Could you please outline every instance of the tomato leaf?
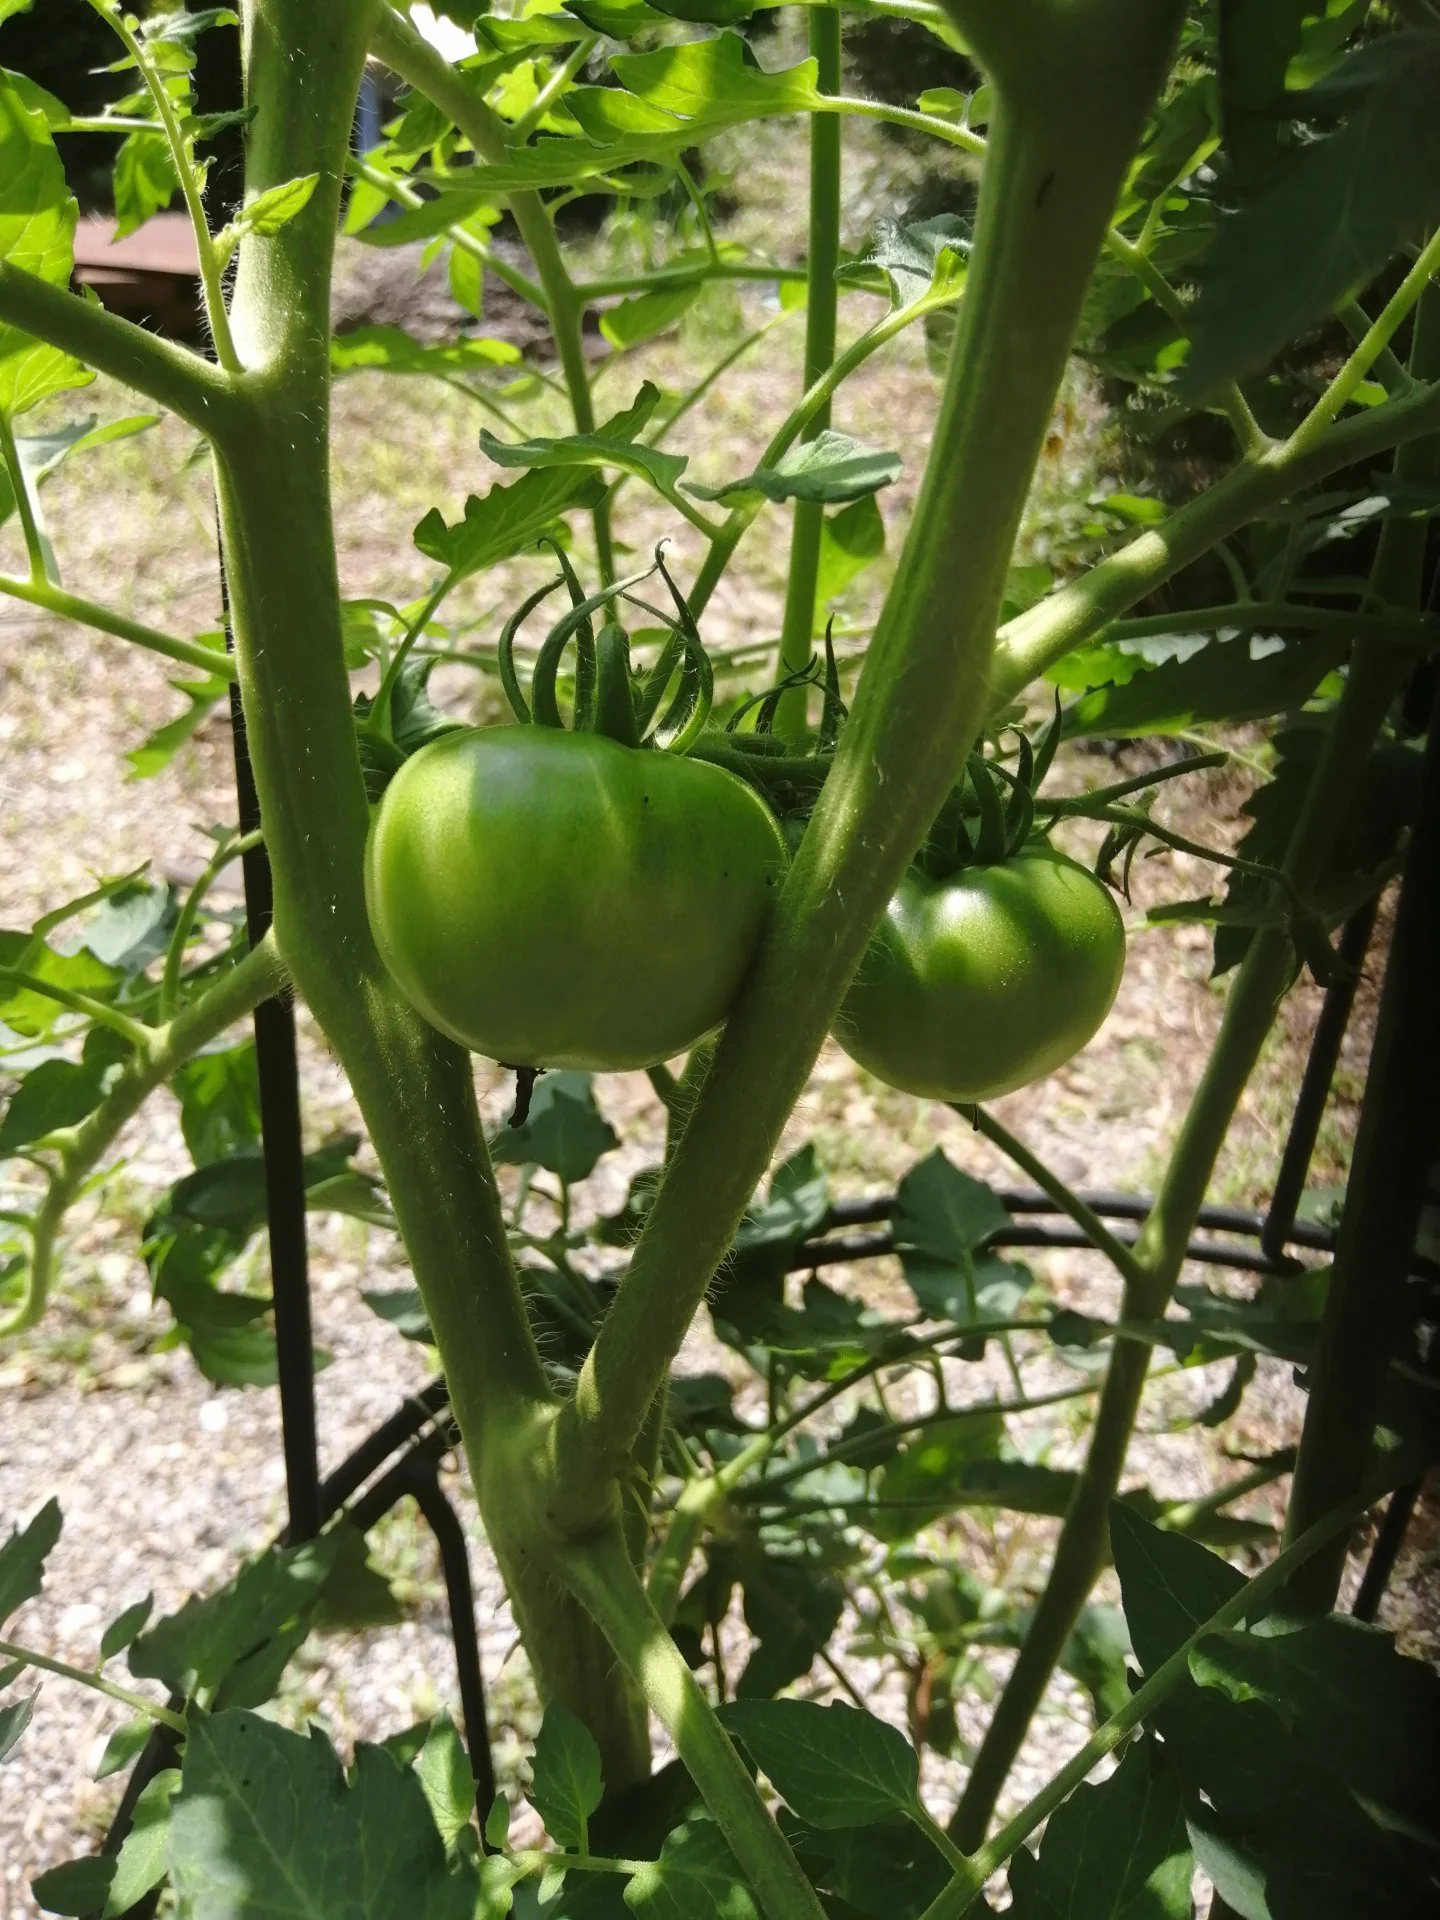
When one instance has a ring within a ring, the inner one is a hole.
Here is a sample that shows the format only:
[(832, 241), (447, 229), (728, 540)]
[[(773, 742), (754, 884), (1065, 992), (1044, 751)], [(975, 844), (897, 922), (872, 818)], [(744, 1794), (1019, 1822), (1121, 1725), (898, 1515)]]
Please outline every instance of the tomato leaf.
[(1277, 647), (1272, 636), (1214, 640), (1123, 681), (1088, 692), (1064, 713), (1067, 737), (1126, 737), (1187, 731), (1201, 724), (1262, 718), (1301, 705), (1344, 658), (1348, 642), (1333, 635), (1290, 638)]
[(317, 1727), (304, 1737), (249, 1713), (232, 1711), (196, 1717), (186, 1742), (180, 1788), (171, 1816), (170, 1855), (172, 1875), (182, 1909), (202, 1920), (217, 1920), (220, 1913), (342, 1913), (360, 1920), (473, 1920), (479, 1893), (473, 1868), (464, 1861), (451, 1872), (419, 1779), (382, 1748), (362, 1744), (356, 1748), (354, 1773), (348, 1783), (330, 1743)]
[(885, 553), (885, 525), (873, 494), (868, 494), (824, 517), (816, 587), (817, 626), (821, 624), (821, 612), (844, 593), (854, 580)]
[(4, 1762), (26, 1730), (32, 1717), (34, 1702), (38, 1695), (38, 1689), (31, 1695), (0, 1708), (0, 1763)]
[(641, 386), (633, 403), (592, 432), (557, 438), (537, 438), (517, 443), (504, 443), (486, 429), (480, 429), (480, 445), (491, 460), (502, 466), (540, 469), (608, 467), (640, 476), (664, 494), (670, 494), (688, 462), (688, 456), (669, 454), (633, 443), (655, 413), (661, 396), (657, 387), (647, 381)]
[(465, 1747), (449, 1715), (443, 1712), (435, 1720), (414, 1765), (447, 1854), (453, 1854), (461, 1835), (471, 1829), (475, 1813), (476, 1784)]
[(110, 1886), (117, 1869), (115, 1856), (93, 1855), (66, 1862), (39, 1875), (31, 1883), (31, 1891), (38, 1905), (46, 1912), (75, 1916), (87, 1915), (106, 1906)]
[(774, 502), (793, 500), (832, 504), (855, 501), (895, 481), (904, 467), (899, 454), (874, 450), (848, 435), (827, 429), (810, 440), (799, 443), (788, 450), (773, 467), (760, 467), (742, 478), (713, 487), (686, 481), (686, 490), (704, 499), (731, 505), (757, 495)]
[[(171, 680), (170, 685), (187, 699), (188, 709), (177, 718), (162, 725), (125, 756), (136, 778), (149, 778), (163, 770), (209, 718), (217, 703), (228, 696), (230, 682), (215, 675), (196, 681)], [(202, 640), (219, 639), (223, 636), (202, 635)]]
[(896, 1246), (956, 1267), (1012, 1223), (1008, 1212), (989, 1186), (958, 1170), (938, 1147), (906, 1175), (899, 1188), (892, 1223)]
[(112, 179), (116, 219), (115, 240), (123, 239), (138, 230), (155, 214), (168, 207), (180, 186), (167, 137), (158, 129), (153, 132), (132, 132), (124, 139), (115, 157)]
[(331, 343), (331, 366), (336, 373), (371, 370), (411, 374), (431, 374), (441, 377), (514, 366), (524, 359), (519, 349), (507, 341), (466, 336), (454, 341), (430, 344), (415, 339), (401, 328), (392, 326), (365, 326), (338, 335)]
[(627, 1882), (624, 1894), (625, 1905), (648, 1920), (760, 1920), (759, 1912), (720, 1829), (709, 1819), (696, 1819), (678, 1827), (666, 1836), (660, 1858), (644, 1867)]
[(0, 1550), (0, 1629), (19, 1607), (40, 1593), (43, 1579), (43, 1562), (58, 1540), (63, 1522), (59, 1503), (52, 1496), (23, 1530), (15, 1529)]
[(1179, 382), (1183, 394), (1200, 398), (1226, 379), (1251, 371), (1378, 274), (1404, 243), (1422, 240), (1440, 215), (1440, 38), (1429, 32), (1390, 34), (1363, 47), (1297, 104), (1302, 113), (1349, 111), (1339, 130), (1292, 150), (1270, 174), (1264, 191), (1223, 222), (1198, 274), (1199, 293), (1190, 320), (1193, 345)]
[[(63, 289), (69, 285), (77, 210), (44, 115), (26, 104), (12, 80), (0, 69), (0, 259)], [(95, 377), (73, 357), (43, 343), (13, 325), (0, 323), (0, 412), (12, 417), (58, 392), (88, 384)]]
[(504, 1125), (490, 1142), (491, 1157), (495, 1164), (540, 1166), (570, 1184), (588, 1177), (601, 1157), (619, 1144), (617, 1136), (597, 1107), (590, 1074), (563, 1071), (544, 1074), (536, 1081), (526, 1122), (519, 1129)]
[(102, 1098), (108, 1062), (74, 1062), (64, 1059), (48, 1059), (35, 1066), (23, 1079), (0, 1120), (0, 1160), (58, 1130), (76, 1124), (94, 1110)]
[(1153, 1739), (1131, 1746), (1117, 1770), (1099, 1785), (1082, 1785), (1049, 1818), (1038, 1858), (1022, 1846), (1009, 1863), (1009, 1880), (1014, 1920), (1117, 1920), (1143, 1912), (1147, 1920), (1189, 1920), (1194, 1866), (1179, 1780)]
[(907, 1813), (918, 1804), (918, 1761), (915, 1751), (901, 1733), (876, 1717), (838, 1702), (827, 1706), (795, 1700), (733, 1702), (719, 1709), (725, 1725), (742, 1742), (783, 1799), (803, 1821), (820, 1829), (867, 1825), (895, 1812)]
[(153, 1596), (148, 1595), (122, 1611), (107, 1627), (101, 1639), (100, 1650), (102, 1662), (109, 1659), (129, 1645), (144, 1627), (153, 1608)]
[(464, 576), (532, 548), (542, 535), (551, 532), (562, 515), (571, 508), (593, 506), (605, 491), (602, 477), (587, 468), (558, 466), (529, 472), (511, 486), (494, 486), (484, 497), (469, 496), (462, 521), (448, 527), (437, 509), (432, 509), (417, 526), (413, 535), (418, 550)]
[(663, 287), (625, 299), (601, 314), (600, 329), (603, 336), (617, 351), (624, 351), (657, 337), (674, 327), (697, 299), (702, 289), (702, 282), (698, 279), (669, 288)]
[(133, 1810), (130, 1827), (115, 1859), (115, 1869), (103, 1911), (104, 1920), (118, 1920), (162, 1881), (168, 1866), (168, 1848), (172, 1802), (182, 1779), (178, 1769), (168, 1768), (155, 1775), (141, 1791)]
[(553, 1840), (570, 1851), (584, 1846), (590, 1817), (599, 1805), (603, 1791), (600, 1752), (591, 1733), (574, 1714), (556, 1702), (547, 1706), (534, 1750), (530, 1797)]

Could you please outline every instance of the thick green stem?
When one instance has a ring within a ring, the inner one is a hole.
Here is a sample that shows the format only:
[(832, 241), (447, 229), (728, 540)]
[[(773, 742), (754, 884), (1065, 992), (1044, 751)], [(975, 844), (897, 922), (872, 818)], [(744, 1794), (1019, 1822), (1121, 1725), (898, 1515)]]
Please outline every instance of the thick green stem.
[(297, 985), (344, 1066), (379, 1157), (443, 1365), (489, 1535), (505, 1574), (544, 1698), (561, 1700), (590, 1723), (617, 1783), (647, 1769), (648, 1756), (629, 1690), (610, 1684), (598, 1633), (528, 1545), (538, 1522), (521, 1475), (507, 1471), (518, 1435), (532, 1442), (551, 1398), (524, 1310), (476, 1105), (470, 1058), (419, 1017), (391, 984), (371, 938), (362, 885), (368, 817), (345, 662), (329, 490), (329, 269), (351, 118), (370, 27), (370, 8), (345, 0), (255, 0), (246, 15), (247, 96), (261, 107), (249, 130), (247, 188), (254, 194), (311, 171), (320, 177), (308, 206), (278, 234), (243, 240), (230, 318), (246, 372), (239, 428), (220, 443), (217, 480), (238, 664), (266, 843), (275, 877), (275, 934)]
[(618, 1659), (640, 1687), (649, 1706), (674, 1741), (675, 1748), (721, 1827), (768, 1920), (823, 1920), (823, 1909), (744, 1765), (647, 1596), (624, 1550), (594, 1547), (572, 1550), (561, 1563), (566, 1579), (605, 1634)]
[(761, 952), (729, 1020), (712, 1069), (618, 1294), (555, 1431), (564, 1512), (577, 1527), (594, 1508), (597, 1491), (620, 1475), (657, 1383), (682, 1337), (772, 1151), (878, 916), (954, 779), (988, 706), (991, 637), (1014, 539), (1084, 294), (1120, 179), (1167, 60), (1181, 10), (1149, 0), (1074, 6), (1026, 54), (1023, 83), (1001, 98), (981, 194), (976, 246), (932, 456), (900, 563), (826, 787), (779, 899)]
[[(810, 120), (811, 168), (804, 387), (807, 392), (827, 372), (835, 356), (841, 200), (841, 121), (838, 115), (815, 113)], [(822, 502), (795, 502), (791, 551), (778, 668), (780, 678), (805, 668), (811, 658), (820, 557), (825, 517)], [(817, 88), (823, 94), (838, 94), (840, 82), (842, 35), (839, 5), (813, 5), (808, 12), (810, 48), (817, 64)], [(774, 731), (791, 746), (802, 747), (807, 735), (807, 688), (798, 684), (783, 691), (774, 716)], [(830, 424), (829, 398), (810, 417), (804, 436), (810, 439)]]
[[(379, 0), (371, 24), (371, 44), (376, 55), (444, 112), (471, 143), (480, 159), (493, 164), (503, 163), (510, 150), (506, 127), (457, 70), (384, 0)], [(583, 349), (582, 326), (585, 300), (578, 292), (562, 258), (549, 211), (537, 192), (517, 191), (507, 196), (512, 214), (535, 267), (578, 434), (592, 432), (595, 424), (588, 366)], [(614, 562), (607, 500), (593, 510), (598, 562), (604, 580), (614, 579)]]
[(0, 1322), (0, 1339), (34, 1325), (44, 1312), (54, 1272), (57, 1238), (65, 1215), (125, 1124), (138, 1112), (144, 1101), (184, 1063), (276, 991), (285, 977), (273, 938), (266, 939), (167, 1025), (144, 1035), (144, 1045), (133, 1064), (127, 1064), (98, 1107), (63, 1138), (59, 1161), (42, 1204), (29, 1224), (32, 1244), (20, 1300)]

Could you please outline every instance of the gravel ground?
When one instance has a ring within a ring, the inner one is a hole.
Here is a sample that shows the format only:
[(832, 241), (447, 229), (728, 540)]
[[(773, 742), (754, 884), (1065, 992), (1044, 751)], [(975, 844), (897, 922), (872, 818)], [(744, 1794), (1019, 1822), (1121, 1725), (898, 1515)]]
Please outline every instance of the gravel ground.
[[(0, 1350), (0, 1530), (58, 1494), (67, 1522), (41, 1598), (15, 1618), (13, 1635), (72, 1662), (91, 1663), (105, 1621), (148, 1590), (162, 1609), (221, 1581), (284, 1520), (275, 1394), (211, 1389), (183, 1351), (166, 1350), (134, 1246), (148, 1203), (187, 1166), (168, 1095), (132, 1126), (103, 1197), (76, 1211), (57, 1301), (40, 1329)], [(227, 741), (210, 723), (162, 776), (131, 781), (120, 755), (177, 708), (162, 663), (3, 603), (0, 616), (0, 919), (10, 926), (145, 858), (179, 880), (199, 869), (203, 826), (233, 817)], [(1050, 1080), (997, 1104), (998, 1115), (1074, 1185), (1150, 1187), (1216, 1028), (1220, 1007), (1199, 931), (1135, 932), (1119, 1003), (1096, 1044)], [(46, 499), (71, 586), (183, 633), (214, 628), (217, 610), (208, 485), (182, 430), (171, 422), (54, 481)], [(454, 515), (467, 491), (489, 483), (473, 439), (482, 414), (443, 390), (361, 375), (338, 391), (336, 485), (344, 590), (405, 600), (426, 583), (407, 531), (431, 503)], [(453, 1664), (435, 1552), (408, 1508), (377, 1528), (372, 1549), (406, 1604), (403, 1625), (364, 1636), (318, 1637), (297, 1663), (281, 1711), (321, 1719), (342, 1743), (392, 1732), (453, 1698)], [(33, 1914), (29, 1877), (95, 1839), (119, 1788), (88, 1778), (104, 1738), (125, 1713), (61, 1680), (46, 1680), (31, 1729), (0, 1775), (0, 1918)], [(425, 1358), (364, 1309), (360, 1287), (398, 1282), (400, 1259), (389, 1237), (345, 1220), (316, 1223), (312, 1258), (316, 1334), (333, 1359), (318, 1383), (322, 1466), (329, 1467), (426, 1376)], [(936, 1143), (973, 1173), (1015, 1177), (954, 1115), (888, 1091), (827, 1048), (791, 1123), (789, 1141), (812, 1137), (840, 1192), (883, 1190)], [(705, 477), (741, 470), (794, 387), (798, 336), (784, 328), (699, 408), (683, 440)], [(1292, 999), (1225, 1152), (1213, 1197), (1251, 1202), (1264, 1191), (1282, 1140), (1317, 995), (1303, 986)], [(518, 1792), (537, 1710), (462, 1473), (449, 1476), (468, 1533), (501, 1781)], [(1177, 1498), (1201, 1493), (1225, 1465), (1212, 1434), (1177, 1422), (1215, 1386), (1215, 1374), (1175, 1378), (1150, 1394), (1133, 1477)], [(906, 340), (857, 380), (839, 425), (900, 447), (917, 474), (932, 386), (918, 344)], [(775, 633), (786, 543), (757, 535), (714, 604), (706, 639), (724, 648)], [(605, 1079), (598, 1097), (625, 1142), (590, 1182), (584, 1205), (610, 1211), (631, 1171), (655, 1157), (660, 1115), (643, 1077)], [(642, 371), (664, 382), (722, 351), (732, 316), (717, 306), (607, 378), (602, 403), (623, 404)], [(1295, 1437), (1301, 1403), (1285, 1369), (1265, 1363), (1224, 1444), (1260, 1452)], [(1322, 1184), (1342, 1177), (1370, 1028), (1373, 987), (1365, 985), (1316, 1167)], [(1087, 1715), (1068, 1682), (1055, 1688), (1011, 1784), (1023, 1799), (1081, 1739)], [(1013, 1580), (1036, 1576), (1050, 1531), (964, 1515), (951, 1532), (981, 1568), (1008, 1560)], [(1168, 789), (1160, 811), (1177, 825), (1229, 833), (1250, 779), (1241, 766)], [(322, 1044), (307, 1027), (301, 1044), (307, 1133), (316, 1142), (347, 1124), (348, 1095)], [(1114, 1293), (1095, 1258), (1060, 1252), (1035, 1264), (1061, 1299), (1098, 1311)], [(1080, 1457), (1084, 1418), (1063, 1410), (1016, 1424), (1016, 1444), (1060, 1466)], [(1136, 902), (1195, 895), (1211, 881), (1203, 864), (1179, 857), (1144, 865)], [(523, 567), (491, 574), (455, 607), (456, 628), (491, 630), (491, 609), (512, 601)], [(877, 1302), (901, 1296), (896, 1265), (881, 1261), (826, 1277)], [(905, 1721), (899, 1683), (840, 1653), (866, 1703)], [(1095, 453), (1082, 420), (1055, 495), (1081, 482)], [(684, 1364), (735, 1371), (701, 1319)], [(627, 533), (638, 548), (670, 527), (631, 493)], [(954, 1800), (958, 1770), (927, 1756), (927, 1786), (938, 1814)], [(1110, 777), (1109, 762), (1071, 753), (1061, 773), (1074, 786)], [(479, 1066), (487, 1120), (498, 1120), (509, 1097), (497, 1071)], [(983, 1398), (1007, 1376), (980, 1382), (973, 1366), (954, 1373), (961, 1394)], [(442, 695), (464, 706), (475, 681), (459, 669), (443, 677)], [(860, 622), (883, 583), (883, 569), (854, 595)], [(1426, 1608), (1403, 1595), (1396, 1607), (1423, 1636)], [(904, 480), (883, 501), (893, 527), (908, 504)], [(978, 1734), (987, 1709), (975, 1696), (963, 1716), (966, 1737)], [(1417, 1578), (1434, 1562), (1433, 1526), (1415, 1551)], [(95, 388), (85, 410), (120, 412), (117, 395)], [(1049, 1362), (1034, 1361), (1026, 1379), (1043, 1387)], [(1276, 1513), (1274, 1489), (1246, 1510)], [(1045, 503), (1029, 536), (1044, 545)]]

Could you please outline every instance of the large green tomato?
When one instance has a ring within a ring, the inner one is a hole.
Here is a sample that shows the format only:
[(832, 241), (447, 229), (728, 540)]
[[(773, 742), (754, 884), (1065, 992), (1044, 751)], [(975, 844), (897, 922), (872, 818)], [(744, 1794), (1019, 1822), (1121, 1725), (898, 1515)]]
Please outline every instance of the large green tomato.
[(938, 883), (913, 870), (902, 883), (872, 940), (834, 1026), (837, 1039), (854, 1059), (885, 1082), (921, 1097), (969, 1103), (991, 1099), (1049, 1074), (1083, 1047), (1103, 1022), (1116, 996), (1125, 961), (1123, 922), (1109, 892), (1084, 867), (1041, 845), (997, 864), (967, 867)]
[(603, 735), (518, 726), (453, 732), (429, 744), (399, 769), (378, 807), (367, 846), (366, 891), (372, 928), (383, 959), (410, 1002), (440, 1030), (476, 1051), (513, 1066), (619, 1070), (649, 1066), (683, 1051), (724, 1019), (755, 949), (788, 857), (778, 827), (764, 803), (743, 782), (714, 765), (622, 745)]

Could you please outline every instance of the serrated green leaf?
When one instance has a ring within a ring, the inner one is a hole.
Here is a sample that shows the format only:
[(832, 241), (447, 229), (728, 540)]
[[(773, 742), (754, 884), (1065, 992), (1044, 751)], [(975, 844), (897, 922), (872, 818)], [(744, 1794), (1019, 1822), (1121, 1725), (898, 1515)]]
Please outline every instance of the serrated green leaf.
[(71, 1916), (87, 1915), (105, 1905), (117, 1863), (112, 1855), (95, 1855), (66, 1862), (39, 1875), (30, 1883), (32, 1895), (43, 1911)]
[(102, 1662), (111, 1658), (129, 1645), (146, 1624), (153, 1607), (153, 1595), (148, 1595), (128, 1607), (109, 1624), (102, 1636), (100, 1650)]
[(182, 1132), (192, 1160), (197, 1167), (226, 1158), (260, 1140), (260, 1117), (258, 1063), (253, 1039), (238, 1045), (195, 1056), (173, 1076), (170, 1085), (179, 1102)]
[(811, 1702), (750, 1700), (732, 1702), (720, 1710), (726, 1728), (740, 1739), (786, 1803), (808, 1824), (823, 1829), (869, 1824), (895, 1812), (906, 1813), (918, 1804), (918, 1758), (905, 1737), (883, 1721), (839, 1702), (824, 1706)]
[(1038, 1858), (1022, 1847), (1010, 1861), (1009, 1876), (1014, 1920), (1190, 1920), (1193, 1861), (1179, 1780), (1153, 1740), (1131, 1746), (1116, 1771), (1098, 1785), (1083, 1785), (1049, 1817)]
[(1199, 294), (1189, 319), (1192, 347), (1180, 380), (1181, 393), (1201, 398), (1226, 379), (1251, 371), (1375, 277), (1405, 241), (1421, 242), (1440, 216), (1440, 36), (1420, 32), (1390, 34), (1365, 46), (1303, 100), (1305, 108), (1350, 108), (1340, 129), (1294, 149), (1273, 172), (1264, 190), (1223, 222), (1198, 274)]
[(43, 1576), (43, 1562), (58, 1540), (62, 1525), (62, 1514), (57, 1500), (51, 1497), (24, 1529), (15, 1529), (0, 1550), (0, 1628), (21, 1605), (40, 1594)]
[(172, 1800), (182, 1782), (178, 1768), (163, 1770), (147, 1783), (134, 1805), (130, 1828), (115, 1859), (115, 1870), (103, 1911), (103, 1920), (117, 1920), (130, 1911), (146, 1894), (159, 1885), (166, 1872)]
[(627, 1881), (624, 1896), (626, 1907), (650, 1920), (760, 1920), (759, 1913), (720, 1829), (710, 1820), (693, 1820), (667, 1834), (661, 1856)]
[(715, 38), (700, 39), (646, 53), (615, 55), (611, 68), (626, 91), (655, 109), (714, 124), (779, 112), (804, 112), (817, 104), (816, 67), (812, 59), (772, 73), (761, 70), (741, 36), (724, 32)]
[(899, 454), (874, 450), (848, 435), (827, 429), (813, 438), (791, 447), (773, 467), (759, 467), (743, 478), (711, 487), (687, 481), (686, 490), (703, 499), (733, 504), (755, 494), (775, 502), (795, 500), (826, 504), (850, 502), (871, 494), (898, 478), (904, 466)]
[[(231, 1584), (213, 1595), (187, 1600), (178, 1611), (161, 1619), (131, 1643), (127, 1662), (134, 1677), (158, 1679), (173, 1691), (187, 1695), (194, 1687), (219, 1688), (271, 1638), (299, 1631), (298, 1645), (333, 1568), (343, 1529), (335, 1528), (318, 1539), (295, 1547), (272, 1547), (242, 1569)], [(267, 1695), (238, 1703), (257, 1706)]]
[(908, 1173), (899, 1187), (892, 1224), (896, 1245), (957, 1267), (1012, 1223), (1008, 1212), (989, 1186), (958, 1170), (938, 1147)]
[(1347, 642), (1332, 635), (1290, 638), (1279, 649), (1262, 636), (1210, 641), (1182, 657), (1170, 659), (1117, 685), (1103, 686), (1087, 694), (1065, 711), (1065, 730), (1068, 737), (1126, 737), (1187, 731), (1206, 723), (1262, 718), (1303, 705), (1346, 654)]
[(501, 466), (540, 469), (573, 468), (609, 468), (638, 475), (664, 494), (671, 493), (688, 462), (687, 456), (670, 454), (635, 443), (636, 437), (650, 421), (660, 400), (659, 389), (645, 381), (631, 405), (590, 433), (512, 443), (502, 442), (486, 429), (480, 429), (480, 445), (489, 458)]
[(100, 1104), (109, 1067), (103, 1062), (88, 1063), (49, 1058), (32, 1069), (21, 1082), (0, 1120), (0, 1161), (60, 1129), (76, 1125)]
[(170, 1838), (171, 1873), (182, 1911), (196, 1920), (229, 1920), (233, 1916), (323, 1915), (342, 1920), (473, 1920), (479, 1892), (473, 1868), (465, 1861), (451, 1871), (417, 1776), (380, 1747), (358, 1746), (353, 1780), (348, 1784), (331, 1746), (317, 1727), (306, 1738), (244, 1711), (198, 1717), (186, 1742), (180, 1791), (173, 1804)]
[(511, 486), (494, 486), (484, 497), (469, 496), (462, 521), (448, 527), (438, 510), (432, 509), (415, 529), (414, 540), (420, 551), (464, 576), (534, 547), (542, 534), (550, 532), (568, 509), (593, 505), (605, 490), (601, 476), (582, 467), (555, 467), (529, 472)]
[(490, 1142), (491, 1158), (497, 1165), (539, 1165), (569, 1184), (587, 1178), (603, 1155), (619, 1144), (617, 1136), (595, 1104), (592, 1077), (587, 1073), (560, 1071), (545, 1074), (536, 1082), (527, 1119), (521, 1128), (503, 1127)]
[(552, 1838), (562, 1847), (571, 1850), (585, 1847), (589, 1819), (599, 1805), (603, 1792), (600, 1753), (594, 1739), (583, 1723), (570, 1711), (554, 1701), (546, 1709), (534, 1751), (530, 1797)]
[(520, 350), (511, 343), (495, 339), (464, 337), (454, 342), (424, 343), (394, 326), (366, 326), (338, 335), (331, 343), (331, 368), (338, 373), (371, 370), (446, 377), (456, 374), (486, 372), (502, 366), (511, 368), (522, 361)]
[(1245, 1577), (1216, 1555), (1183, 1536), (1154, 1527), (1126, 1504), (1112, 1501), (1110, 1512), (1111, 1549), (1121, 1586), (1125, 1618), (1134, 1649), (1144, 1671), (1150, 1675), (1199, 1627), (1245, 1585)]
[[(867, 1517), (867, 1524), (881, 1539), (902, 1540), (961, 1505), (974, 1505), (988, 1496), (998, 1505), (1010, 1505), (1009, 1499), (994, 1497), (1003, 1492), (1008, 1469), (1021, 1469), (1011, 1476), (1017, 1495), (1033, 1500), (1037, 1488), (1047, 1504), (1061, 1495), (1051, 1476), (1056, 1471), (1019, 1462), (1002, 1462), (998, 1456), (1004, 1433), (1003, 1417), (992, 1412), (956, 1415), (918, 1432), (881, 1471), (875, 1484), (876, 1512)], [(982, 1479), (976, 1480), (976, 1468), (985, 1469)], [(1068, 1482), (1068, 1474), (1055, 1477)]]

